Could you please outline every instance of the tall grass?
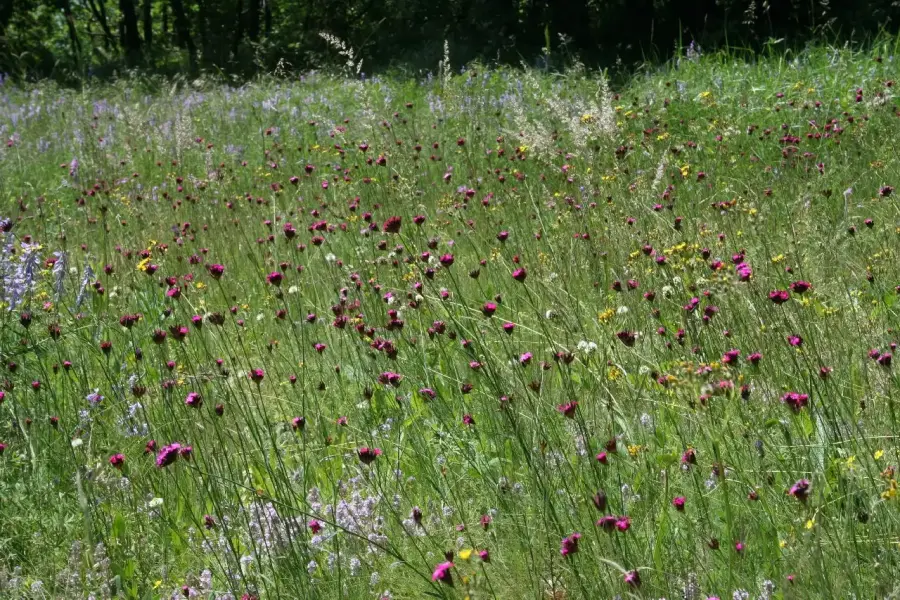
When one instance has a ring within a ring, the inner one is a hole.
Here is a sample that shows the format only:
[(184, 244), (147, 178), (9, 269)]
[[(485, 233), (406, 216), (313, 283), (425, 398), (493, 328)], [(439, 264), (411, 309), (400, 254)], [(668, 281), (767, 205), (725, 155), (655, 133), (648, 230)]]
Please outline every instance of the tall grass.
[(339, 78), (316, 73), (297, 80), (264, 79), (238, 88), (117, 85), (76, 93), (47, 86), (3, 89), (0, 108), (0, 192), (3, 202), (2, 421), (0, 425), (0, 589), (4, 598), (678, 598), (883, 598), (897, 593), (899, 527), (896, 492), (898, 375), (890, 360), (898, 338), (900, 211), (897, 204), (898, 70), (890, 40), (865, 53), (827, 47), (746, 62), (724, 55), (686, 57), (612, 92), (601, 75), (579, 71), (558, 75), (479, 67), (422, 81)]

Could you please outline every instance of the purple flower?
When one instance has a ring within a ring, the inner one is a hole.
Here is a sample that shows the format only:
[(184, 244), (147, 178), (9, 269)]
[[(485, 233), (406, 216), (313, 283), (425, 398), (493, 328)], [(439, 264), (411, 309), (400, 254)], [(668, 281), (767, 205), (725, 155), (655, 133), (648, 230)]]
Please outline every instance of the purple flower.
[(163, 468), (171, 464), (176, 461), (182, 448), (181, 444), (177, 443), (173, 443), (163, 447), (156, 456), (156, 464), (158, 468)]
[(806, 502), (810, 491), (810, 482), (805, 479), (800, 479), (789, 489), (788, 494), (794, 497), (801, 502)]

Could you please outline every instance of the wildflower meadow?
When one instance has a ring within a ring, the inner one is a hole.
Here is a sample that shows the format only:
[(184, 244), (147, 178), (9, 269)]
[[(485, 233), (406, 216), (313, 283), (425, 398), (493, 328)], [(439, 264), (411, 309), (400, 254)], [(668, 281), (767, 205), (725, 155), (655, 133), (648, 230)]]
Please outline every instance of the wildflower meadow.
[(346, 47), (341, 71), (266, 75), (243, 85), (140, 77), (77, 90), (6, 82), (0, 88), (0, 599), (601, 599), (743, 599), (895, 598), (900, 592), (900, 516), (897, 487), (900, 376), (892, 359), (900, 336), (900, 116), (898, 39), (883, 36), (863, 50), (825, 46), (749, 57), (691, 47), (663, 67), (646, 67), (620, 83), (577, 65), (564, 72), (443, 62), (433, 76), (365, 76)]

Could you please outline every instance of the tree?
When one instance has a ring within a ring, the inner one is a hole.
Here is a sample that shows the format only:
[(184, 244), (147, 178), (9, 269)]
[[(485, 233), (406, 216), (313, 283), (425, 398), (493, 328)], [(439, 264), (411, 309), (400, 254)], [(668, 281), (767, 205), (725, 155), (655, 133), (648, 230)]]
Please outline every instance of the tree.
[(145, 48), (149, 50), (152, 45), (153, 29), (152, 8), (153, 4), (152, 0), (143, 0), (142, 12), (144, 44)]
[(121, 34), (120, 44), (125, 54), (129, 64), (135, 64), (139, 61), (141, 53), (141, 41), (138, 30), (138, 21), (135, 7), (134, 0), (119, 0), (119, 7), (121, 14), (121, 26), (120, 30)]
[(190, 71), (195, 71), (197, 66), (196, 61), (196, 47), (191, 36), (190, 25), (185, 10), (183, 0), (170, 0), (174, 18), (174, 25), (178, 41), (182, 48), (186, 49), (188, 53)]
[(74, 16), (71, 9), (71, 4), (69, 0), (60, 0), (59, 3), (64, 15), (67, 26), (68, 35), (76, 67), (79, 65), (81, 51), (80, 42), (78, 38), (75, 23)]

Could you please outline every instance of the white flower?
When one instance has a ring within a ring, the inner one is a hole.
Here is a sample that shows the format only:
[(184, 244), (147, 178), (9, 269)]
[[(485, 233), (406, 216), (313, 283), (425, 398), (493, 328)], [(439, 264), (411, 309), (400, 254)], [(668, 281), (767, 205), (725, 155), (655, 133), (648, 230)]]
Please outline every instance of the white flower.
[(623, 305), (624, 306), (619, 306), (615, 312), (619, 315), (624, 315), (628, 313), (629, 311), (628, 307)]
[(590, 354), (596, 351), (598, 347), (596, 343), (589, 341), (582, 340), (576, 345), (576, 349), (587, 354)]
[(77, 448), (83, 445), (83, 440), (80, 438), (76, 438), (71, 441), (71, 444), (72, 448)]

